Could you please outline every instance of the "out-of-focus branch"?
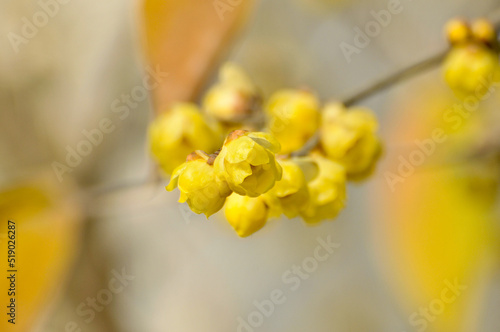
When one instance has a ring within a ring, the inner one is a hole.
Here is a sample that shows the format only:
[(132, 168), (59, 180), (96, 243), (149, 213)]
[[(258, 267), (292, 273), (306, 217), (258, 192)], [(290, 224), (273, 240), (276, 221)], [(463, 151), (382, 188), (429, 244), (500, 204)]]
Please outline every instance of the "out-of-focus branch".
[(358, 103), (374, 95), (399, 83), (407, 80), (439, 65), (444, 59), (448, 50), (444, 50), (434, 55), (429, 58), (419, 62), (393, 74), (387, 77), (348, 97), (343, 100), (344, 105), (348, 107)]

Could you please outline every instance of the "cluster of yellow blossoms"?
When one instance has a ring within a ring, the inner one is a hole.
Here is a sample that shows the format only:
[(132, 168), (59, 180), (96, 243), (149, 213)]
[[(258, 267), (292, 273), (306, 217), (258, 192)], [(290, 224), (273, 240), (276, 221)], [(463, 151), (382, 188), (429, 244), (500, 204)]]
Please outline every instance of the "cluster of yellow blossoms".
[[(226, 64), (220, 70), (218, 82), (208, 90), (202, 101), (201, 109), (195, 104), (178, 102), (152, 123), (149, 131), (151, 152), (163, 171), (172, 176), (167, 190), (180, 189), (180, 202), (186, 202), (195, 213), (203, 213), (208, 217), (224, 207), (227, 220), (240, 236), (247, 237), (263, 227), (269, 218), (284, 215), (289, 218), (301, 217), (308, 225), (336, 217), (346, 204), (346, 182), (363, 180), (372, 173), (381, 154), (382, 144), (377, 134), (378, 124), (374, 115), (369, 109), (358, 107), (346, 108), (342, 103), (332, 102), (322, 105), (312, 92), (305, 90), (283, 90), (273, 93), (264, 104), (259, 90), (242, 69), (233, 64)], [(469, 23), (457, 19), (449, 22), (445, 31), (452, 47), (443, 64), (445, 80), (460, 98), (471, 96), (481, 99), (492, 83), (500, 78), (499, 54), (500, 50), (495, 29), (487, 20), (479, 19)]]
[(445, 80), (459, 98), (474, 97), (480, 99), (487, 93), (489, 87), (492, 83), (500, 81), (499, 52), (500, 50), (497, 38), (497, 34), (493, 25), (487, 19), (477, 19), (469, 23), (461, 19), (453, 19), (446, 26), (445, 31), (450, 44), (451, 48), (443, 64), (443, 71)]
[[(225, 206), (225, 217), (240, 237), (247, 237), (263, 227), (269, 218), (284, 215), (289, 218), (301, 217), (308, 225), (336, 217), (346, 204), (346, 181), (363, 179), (372, 172), (381, 151), (381, 142), (377, 135), (377, 120), (370, 110), (362, 108), (348, 109), (340, 103), (331, 103), (321, 106), (315, 94), (304, 90), (282, 90), (272, 95), (263, 107), (258, 90), (245, 73), (233, 64), (227, 64), (221, 68), (218, 81), (207, 93), (203, 99), (202, 110), (196, 105), (188, 103), (177, 103), (152, 123), (149, 131), (151, 152), (164, 172), (172, 175), (167, 190), (180, 189), (180, 202), (186, 202), (192, 211), (210, 216)], [(314, 146), (307, 151), (297, 152), (312, 142)], [(224, 130), (227, 135), (223, 142)], [(256, 128), (259, 121), (263, 124)]]

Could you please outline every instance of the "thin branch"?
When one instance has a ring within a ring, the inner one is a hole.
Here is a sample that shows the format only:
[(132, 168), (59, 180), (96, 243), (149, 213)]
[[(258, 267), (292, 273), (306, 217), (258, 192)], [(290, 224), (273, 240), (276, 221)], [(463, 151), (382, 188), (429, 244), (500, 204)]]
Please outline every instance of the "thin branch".
[(349, 97), (343, 99), (343, 104), (347, 107), (357, 104), (362, 101), (401, 82), (408, 80), (426, 71), (438, 66), (444, 59), (449, 49), (447, 49), (434, 55), (429, 58), (419, 62), (393, 74), (373, 84)]
[[(427, 70), (437, 67), (444, 59), (449, 50), (448, 48), (428, 58), (393, 74), (373, 84), (349, 97), (342, 99), (345, 106), (348, 107), (358, 103), (401, 82), (408, 80)], [(500, 8), (497, 8), (489, 13), (486, 17), (495, 27), (498, 33), (500, 30)]]
[[(364, 100), (380, 92), (390, 88), (401, 82), (406, 81), (426, 71), (438, 66), (444, 59), (448, 51), (448, 49), (436, 54), (426, 59), (394, 73), (376, 82), (347, 98), (341, 99), (343, 104), (347, 107), (349, 107), (359, 103)], [(317, 132), (301, 149), (293, 153), (292, 156), (305, 156), (319, 144), (319, 133)]]

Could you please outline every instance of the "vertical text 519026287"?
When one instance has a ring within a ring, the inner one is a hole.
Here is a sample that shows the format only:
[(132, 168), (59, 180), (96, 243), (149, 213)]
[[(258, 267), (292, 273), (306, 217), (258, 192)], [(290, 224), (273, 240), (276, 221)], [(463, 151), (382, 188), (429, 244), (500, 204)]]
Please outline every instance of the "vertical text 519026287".
[(8, 220), (7, 229), (7, 268), (6, 272), (8, 281), (8, 288), (7, 292), (9, 300), (7, 304), (7, 310), (8, 322), (12, 324), (16, 323), (16, 281), (17, 270), (16, 259), (16, 226), (15, 221)]

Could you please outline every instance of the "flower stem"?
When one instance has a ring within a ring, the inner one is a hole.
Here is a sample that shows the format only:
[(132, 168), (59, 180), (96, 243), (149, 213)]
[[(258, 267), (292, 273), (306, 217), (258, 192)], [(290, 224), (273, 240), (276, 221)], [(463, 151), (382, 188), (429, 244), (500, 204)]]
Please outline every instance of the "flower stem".
[[(345, 106), (348, 107), (357, 104), (378, 93), (416, 76), (439, 65), (445, 57), (449, 49), (447, 48), (431, 56), (430, 57), (392, 74), (372, 84), (348, 97), (341, 99)], [(158, 180), (153, 181), (150, 178), (146, 179), (141, 179), (128, 183), (122, 183), (115, 186), (104, 188), (99, 191), (99, 195), (105, 195), (120, 191), (125, 189), (143, 186), (145, 185), (158, 183)], [(307, 154), (318, 145), (319, 139), (318, 131), (301, 149), (291, 154), (293, 156), (303, 156)], [(500, 33), (500, 7), (491, 11), (486, 17), (489, 20), (495, 25), (496, 31)]]
[(343, 99), (343, 104), (347, 107), (354, 105), (374, 95), (399, 83), (407, 80), (439, 65), (445, 57), (448, 51), (448, 49), (426, 59), (393, 74), (365, 88), (349, 97)]

